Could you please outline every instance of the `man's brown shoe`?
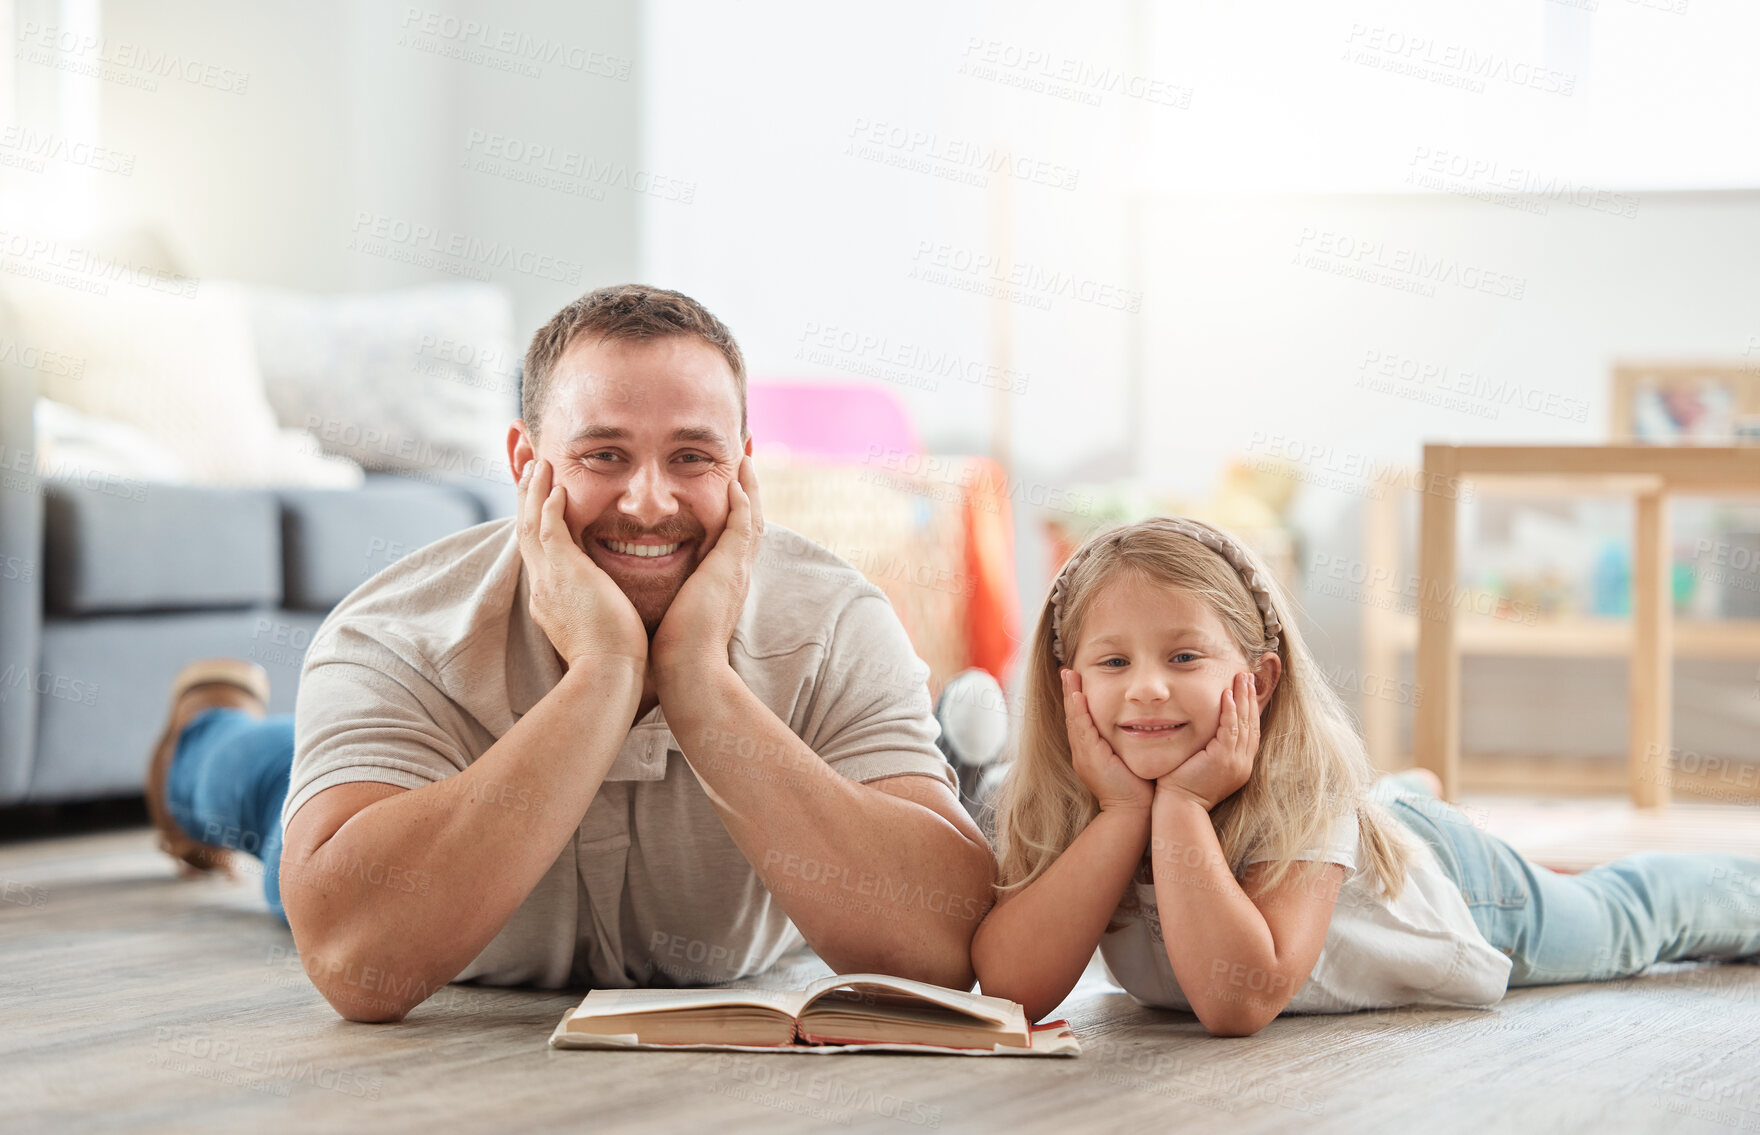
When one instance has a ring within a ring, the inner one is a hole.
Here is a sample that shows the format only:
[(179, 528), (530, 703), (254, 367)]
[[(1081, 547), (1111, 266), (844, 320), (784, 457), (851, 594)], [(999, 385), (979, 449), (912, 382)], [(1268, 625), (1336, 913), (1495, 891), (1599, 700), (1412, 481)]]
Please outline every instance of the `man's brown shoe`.
[(185, 873), (230, 870), (230, 850), (198, 841), (185, 833), (166, 809), (165, 785), (181, 731), (201, 712), (216, 707), (235, 707), (259, 719), (265, 716), (269, 694), (269, 679), (262, 667), (242, 660), (221, 658), (198, 661), (183, 668), (173, 681), (167, 724), (149, 759), (145, 791), (147, 806), (161, 849), (185, 866)]

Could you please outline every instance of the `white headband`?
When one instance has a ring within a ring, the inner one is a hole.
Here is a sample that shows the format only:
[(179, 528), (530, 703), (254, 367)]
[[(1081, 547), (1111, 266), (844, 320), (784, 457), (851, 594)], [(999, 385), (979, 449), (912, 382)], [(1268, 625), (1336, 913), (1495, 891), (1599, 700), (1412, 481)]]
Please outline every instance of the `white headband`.
[[(1153, 526), (1174, 531), (1194, 539), (1221, 555), (1236, 571), (1252, 595), (1260, 611), (1268, 641), (1267, 649), (1274, 653), (1278, 650), (1282, 629), (1281, 622), (1272, 604), (1269, 585), (1243, 547), (1227, 534), (1206, 524), (1183, 517), (1154, 517), (1129, 527)], [(1066, 561), (1051, 588), (1051, 644), (1055, 660), (1067, 666), (1060, 637), (1064, 601), (1070, 573), (1105, 543), (1116, 543), (1130, 528), (1123, 528), (1099, 535), (1092, 539)]]

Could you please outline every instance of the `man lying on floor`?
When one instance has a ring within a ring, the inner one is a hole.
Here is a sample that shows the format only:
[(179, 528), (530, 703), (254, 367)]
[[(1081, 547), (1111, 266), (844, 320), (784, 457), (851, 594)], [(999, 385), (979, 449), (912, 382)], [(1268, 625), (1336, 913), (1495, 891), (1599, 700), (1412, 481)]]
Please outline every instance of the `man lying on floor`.
[(293, 717), (264, 717), (267, 677), (245, 662), (208, 661), (180, 674), (164, 738), (149, 767), (148, 800), (167, 851), (200, 870), (217, 867), (232, 848), (261, 856), (270, 909), (284, 912), (309, 977), (339, 1014), (356, 1021), (396, 1021), (447, 982), (606, 987), (719, 983), (764, 970), (804, 940), (836, 971), (880, 971), (970, 989), (969, 942), (988, 905), (993, 855), (956, 798), (918, 660), (884, 594), (837, 557), (783, 528), (764, 529), (745, 425), (745, 364), (725, 326), (681, 294), (628, 285), (594, 291), (564, 308), (534, 337), (507, 446), (519, 493), (517, 516), (470, 528), (403, 559), (347, 596), (312, 639)]

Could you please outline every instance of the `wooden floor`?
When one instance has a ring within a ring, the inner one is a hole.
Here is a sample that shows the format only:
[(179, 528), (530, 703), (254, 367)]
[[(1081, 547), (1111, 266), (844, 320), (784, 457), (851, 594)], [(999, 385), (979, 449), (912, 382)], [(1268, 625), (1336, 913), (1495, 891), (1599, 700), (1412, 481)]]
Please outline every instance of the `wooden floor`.
[(1760, 858), (1760, 805), (1677, 803), (1665, 808), (1637, 809), (1623, 796), (1591, 797), (1542, 797), (1468, 796), (1461, 807), (1483, 829), (1511, 843), (1529, 859), (1559, 871), (1578, 871), (1639, 851), (1714, 852)]
[[(1760, 1132), (1760, 966), (1670, 966), (1628, 982), (1513, 992), (1496, 1011), (1413, 1011), (1280, 1019), (1253, 1039), (1213, 1040), (1187, 1015), (1141, 1009), (1092, 972), (1062, 1008), (1087, 1049), (1075, 1060), (976, 1059), (924, 1056), (768, 1056), (550, 1051), (547, 1034), (579, 995), (450, 987), (398, 1025), (359, 1026), (338, 1020), (302, 976), (287, 931), (264, 911), (253, 880), (179, 880), (142, 830), (0, 846), (0, 1131), (154, 1130), (167, 1132), (550, 1130), (741, 1133), (839, 1130), (1044, 1132), (1407, 1132), (1549, 1131)], [(770, 981), (792, 985), (822, 968), (809, 957)]]

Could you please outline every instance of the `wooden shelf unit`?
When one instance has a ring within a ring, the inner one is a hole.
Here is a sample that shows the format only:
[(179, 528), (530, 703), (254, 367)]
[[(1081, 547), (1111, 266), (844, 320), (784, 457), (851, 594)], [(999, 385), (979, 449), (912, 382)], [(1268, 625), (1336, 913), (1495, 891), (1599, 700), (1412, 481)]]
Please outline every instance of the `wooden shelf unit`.
[[(1416, 687), (1426, 692), (1416, 707), (1413, 760), (1441, 776), (1448, 798), (1457, 799), (1460, 786), (1459, 663), (1464, 653), (1519, 657), (1628, 657), (1631, 665), (1627, 788), (1639, 807), (1668, 803), (1673, 658), (1760, 659), (1760, 619), (1674, 620), (1671, 588), (1672, 564), (1667, 508), (1669, 495), (1760, 495), (1760, 447), (1552, 446), (1425, 446), (1420, 495), (1420, 558), (1415, 601), (1401, 603), (1397, 530), (1400, 496), (1390, 492), (1370, 501), (1365, 523), (1365, 560), (1385, 582), (1364, 604), (1363, 672), (1391, 682), (1403, 651), (1416, 650)], [(1629, 620), (1576, 617), (1526, 624), (1458, 613), (1450, 600), (1458, 587), (1456, 499), (1460, 482), (1470, 479), (1479, 491), (1534, 496), (1609, 494), (1633, 497), (1637, 512), (1634, 532), (1633, 615)], [(1361, 703), (1364, 736), (1372, 757), (1384, 768), (1401, 768), (1398, 702), (1365, 694)]]
[[(1489, 619), (1462, 618), (1457, 631), (1458, 646), (1462, 653), (1515, 657), (1628, 657), (1632, 648), (1633, 630), (1629, 619), (1573, 617), (1527, 624)], [(1760, 658), (1760, 619), (1681, 620), (1675, 622), (1675, 657), (1722, 660)], [(1402, 652), (1414, 651), (1419, 637), (1416, 617), (1397, 614), (1391, 628), (1395, 647)]]

